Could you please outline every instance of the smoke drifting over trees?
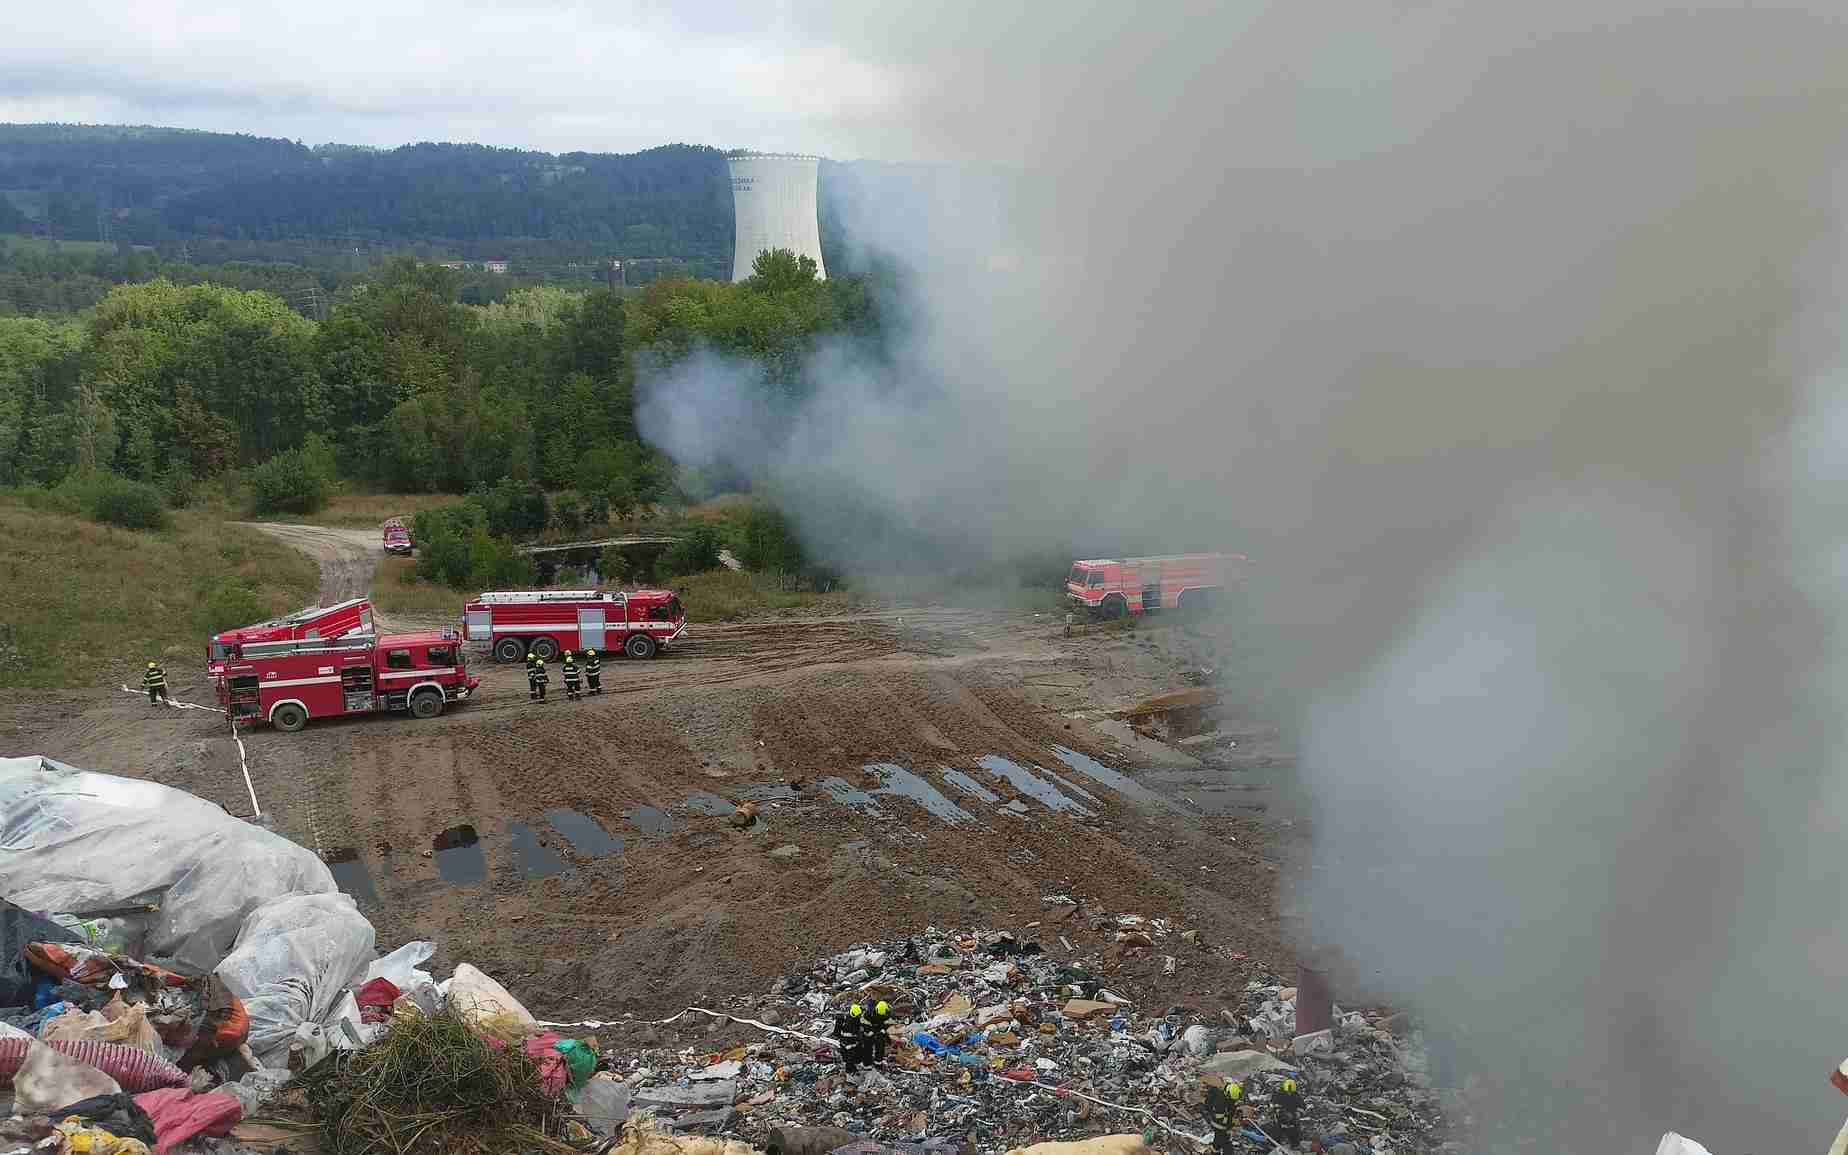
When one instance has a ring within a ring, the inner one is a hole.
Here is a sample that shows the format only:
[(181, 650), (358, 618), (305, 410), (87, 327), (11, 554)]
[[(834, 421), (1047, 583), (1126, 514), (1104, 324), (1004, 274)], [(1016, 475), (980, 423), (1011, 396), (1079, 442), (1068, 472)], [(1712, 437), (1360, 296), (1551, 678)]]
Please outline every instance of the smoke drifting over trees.
[(1671, 1126), (1722, 1150), (1820, 1149), (1837, 1123), (1825, 1073), (1848, 1049), (1839, 874), (1842, 796), (1844, 393), (1838, 325), (1844, 33), (1836, 11), (1435, 5), (1096, 8), (1019, 24), (989, 10), (869, 5), (825, 14), (861, 30), (860, 50), (910, 76), (907, 134), (947, 166), (867, 185), (838, 209), (862, 252), (902, 268), (903, 316), (880, 351), (831, 346), (804, 368), (813, 395), (752, 419), (757, 377), (696, 357), (644, 384), (639, 422), (671, 452), (734, 462), (774, 480), (813, 546), (848, 562), (891, 541), (841, 529), (840, 495), (950, 552), (1008, 553), (1147, 533), (1241, 548), (1257, 559), (1241, 673), (1301, 727), (1317, 832), (1316, 869), (1298, 883), (1317, 938), (1455, 1029), (1462, 1064), (1506, 1089), (1498, 1119), (1572, 1151), (1645, 1150)]

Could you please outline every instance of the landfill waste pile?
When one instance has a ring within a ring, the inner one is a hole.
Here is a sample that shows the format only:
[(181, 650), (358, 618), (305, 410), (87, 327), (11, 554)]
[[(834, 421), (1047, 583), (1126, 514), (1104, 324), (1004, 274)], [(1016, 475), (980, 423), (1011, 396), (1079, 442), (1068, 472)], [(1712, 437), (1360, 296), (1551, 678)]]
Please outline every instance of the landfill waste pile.
[(288, 1083), (292, 1072), (337, 1047), (358, 1047), (381, 1028), (366, 1022), (351, 989), (385, 971), (404, 976), (404, 952), (375, 961), (375, 933), (314, 853), (193, 796), (157, 784), (89, 772), (39, 757), (0, 759), (0, 1017), (0, 1151), (89, 1152), (107, 1155), (186, 1151), (225, 1135)]
[[(464, 962), (442, 983), (422, 968), (435, 944), (414, 941), (377, 958), (374, 930), (313, 853), (179, 791), (30, 758), (0, 761), (0, 990), (0, 1152), (125, 1154), (260, 1151), (309, 1136), (326, 1152), (611, 1151), (653, 1155), (912, 1155), (1029, 1150), (1036, 1155), (1134, 1155), (1152, 1147), (1189, 1152), (1212, 1142), (1216, 1117), (1234, 1149), (1269, 1151), (1290, 1137), (1335, 1154), (1451, 1151), (1452, 1092), (1434, 1088), (1419, 1034), (1398, 1017), (1336, 1010), (1328, 1029), (1298, 1034), (1293, 990), (1278, 981), (1250, 983), (1224, 1006), (1151, 1005), (1131, 977), (1153, 963), (1165, 974), (1209, 948), (1192, 929), (1050, 895), (1044, 927), (924, 932), (833, 954), (780, 979), (766, 995), (652, 1020), (544, 1024), (490, 976)], [(1109, 945), (1083, 954), (1054, 929), (1079, 916)], [(1292, 1129), (1279, 1110), (1285, 1080), (1294, 1080), (1303, 1102)]]
[[(767, 996), (658, 1023), (636, 1021), (576, 1024), (601, 1039), (600, 1097), (626, 1110), (647, 1109), (673, 1130), (742, 1136), (771, 1151), (820, 1155), (853, 1141), (875, 1150), (1004, 1150), (1035, 1142), (1137, 1130), (1157, 1146), (1185, 1148), (1213, 1139), (1206, 1106), (1209, 1088), (1239, 1084), (1235, 1149), (1270, 1151), (1277, 1137), (1274, 1097), (1288, 1077), (1301, 1089), (1300, 1137), (1331, 1152), (1433, 1152), (1465, 1149), (1449, 1139), (1455, 1094), (1433, 1087), (1420, 1035), (1396, 1016), (1338, 1010), (1330, 1030), (1297, 1036), (1293, 990), (1279, 982), (1251, 982), (1231, 1006), (1142, 1006), (1134, 990), (1113, 985), (1111, 964), (1099, 955), (1079, 957), (1055, 937), (1049, 948), (1028, 927), (1017, 934), (996, 930), (938, 931), (857, 947), (780, 979)], [(849, 1074), (836, 1031), (836, 1015), (885, 1002), (890, 1010), (887, 1062)], [(1162, 952), (1168, 941), (1198, 943), (1195, 933), (1131, 915), (1118, 918), (1127, 951)]]

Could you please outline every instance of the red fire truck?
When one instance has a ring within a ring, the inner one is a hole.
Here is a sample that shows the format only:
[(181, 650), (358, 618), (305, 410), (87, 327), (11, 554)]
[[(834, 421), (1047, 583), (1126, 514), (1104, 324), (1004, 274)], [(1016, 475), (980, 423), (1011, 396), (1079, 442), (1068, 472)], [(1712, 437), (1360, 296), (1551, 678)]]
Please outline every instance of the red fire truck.
[(367, 598), (359, 598), (326, 607), (310, 607), (274, 620), (225, 631), (212, 637), (208, 645), (208, 675), (213, 678), (222, 677), (226, 660), (237, 656), (246, 643), (297, 640), (331, 639), (352, 633), (372, 633), (372, 609)]
[(448, 703), (467, 700), (479, 685), (480, 677), (468, 674), (458, 632), (451, 630), (395, 635), (348, 634), (344, 637), (244, 643), (240, 654), (227, 660), (224, 676), (217, 683), (220, 702), (236, 721), (267, 720), (279, 730), (297, 732), (312, 718), (407, 710), (419, 719), (437, 716)]
[(382, 543), (384, 551), (389, 554), (409, 556), (413, 553), (413, 545), (410, 533), (402, 520), (398, 518), (393, 518), (384, 522), (382, 530)]
[(1239, 568), (1248, 560), (1243, 554), (1210, 553), (1118, 559), (1079, 560), (1073, 563), (1066, 585), (1067, 598), (1079, 607), (1112, 619), (1164, 609), (1200, 610), (1208, 606), (1219, 591), (1237, 580)]
[(580, 654), (586, 649), (620, 651), (634, 658), (649, 658), (684, 635), (686, 628), (684, 609), (673, 591), (530, 590), (484, 592), (464, 606), (467, 639), (472, 643), (484, 643), (498, 662), (520, 661), (529, 652), (549, 662), (566, 649)]

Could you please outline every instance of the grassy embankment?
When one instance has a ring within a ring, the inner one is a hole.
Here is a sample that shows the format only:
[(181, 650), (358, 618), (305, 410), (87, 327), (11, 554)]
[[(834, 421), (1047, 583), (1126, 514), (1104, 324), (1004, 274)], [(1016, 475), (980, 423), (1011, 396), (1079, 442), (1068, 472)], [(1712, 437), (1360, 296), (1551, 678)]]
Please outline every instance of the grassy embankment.
[(257, 621), (313, 603), (320, 583), (315, 563), (297, 551), (257, 532), (224, 524), (225, 510), (212, 507), (176, 511), (170, 529), (134, 531), (97, 523), (67, 511), (0, 492), (0, 689), (137, 684), (145, 661), (156, 656), (171, 663), (169, 674), (185, 683), (178, 665), (202, 662), (207, 637), (218, 630)]

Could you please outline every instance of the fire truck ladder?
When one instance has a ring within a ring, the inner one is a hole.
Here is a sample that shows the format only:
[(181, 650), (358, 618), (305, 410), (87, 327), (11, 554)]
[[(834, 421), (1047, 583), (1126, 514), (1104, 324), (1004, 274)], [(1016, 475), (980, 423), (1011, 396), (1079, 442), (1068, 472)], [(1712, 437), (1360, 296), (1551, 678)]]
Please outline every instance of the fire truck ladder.
[(607, 600), (612, 596), (595, 589), (570, 591), (560, 590), (503, 591), (481, 593), (477, 600), (485, 605)]

